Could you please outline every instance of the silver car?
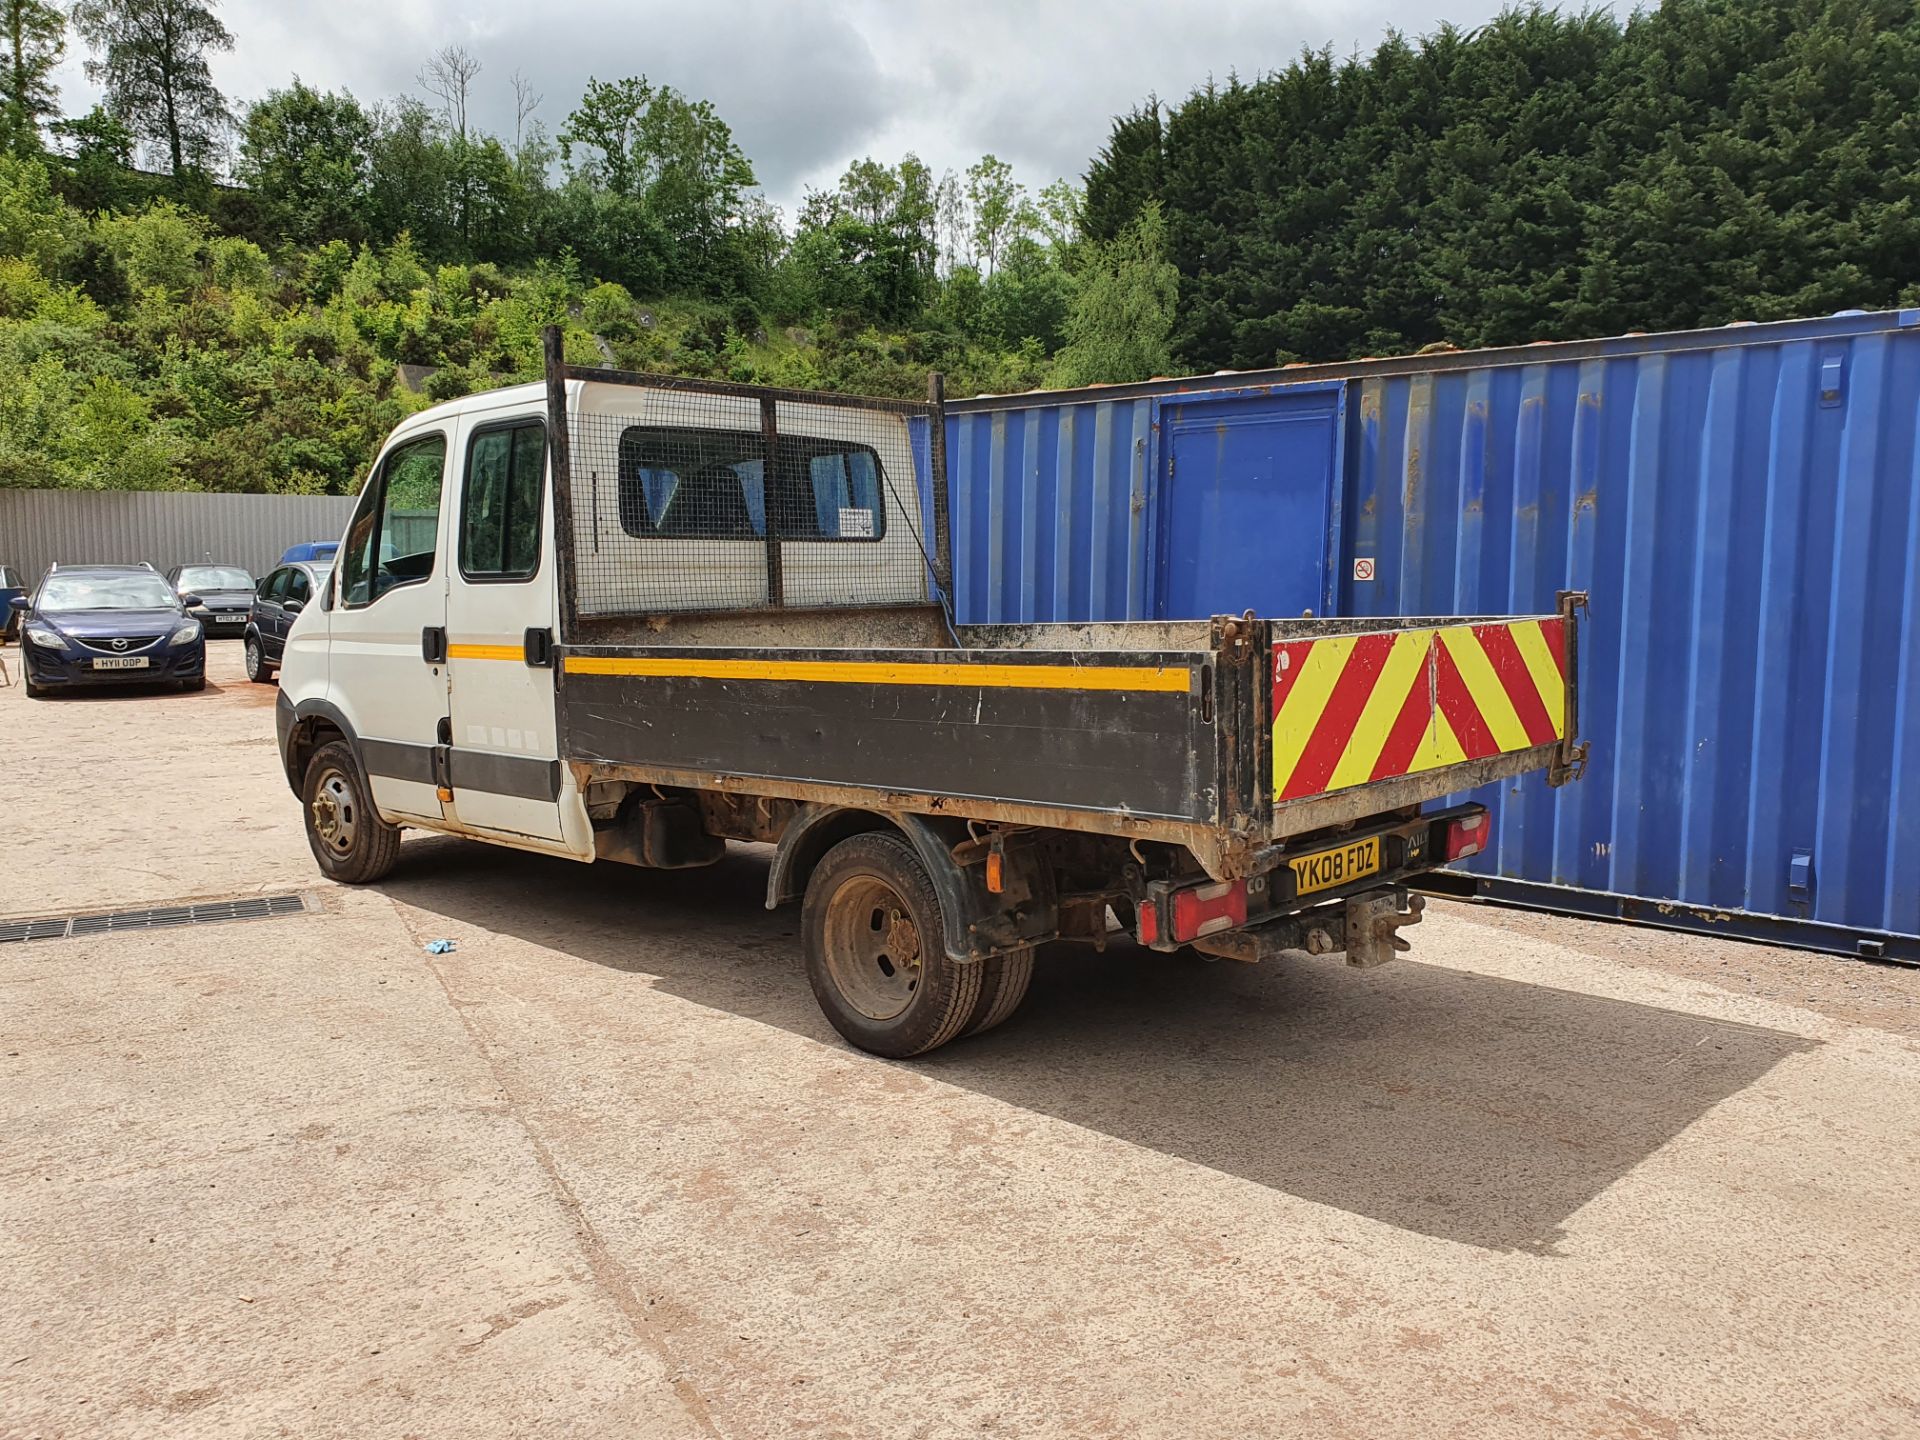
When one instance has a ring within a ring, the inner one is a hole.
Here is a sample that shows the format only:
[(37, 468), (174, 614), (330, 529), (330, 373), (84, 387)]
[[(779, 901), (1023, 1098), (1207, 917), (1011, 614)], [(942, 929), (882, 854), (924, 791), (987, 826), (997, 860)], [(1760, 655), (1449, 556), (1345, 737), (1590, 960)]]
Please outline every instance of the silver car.
[(166, 578), (178, 595), (194, 595), (201, 602), (189, 612), (202, 623), (206, 638), (241, 638), (245, 633), (255, 590), (255, 580), (245, 568), (230, 565), (194, 564), (175, 567), (167, 572)]

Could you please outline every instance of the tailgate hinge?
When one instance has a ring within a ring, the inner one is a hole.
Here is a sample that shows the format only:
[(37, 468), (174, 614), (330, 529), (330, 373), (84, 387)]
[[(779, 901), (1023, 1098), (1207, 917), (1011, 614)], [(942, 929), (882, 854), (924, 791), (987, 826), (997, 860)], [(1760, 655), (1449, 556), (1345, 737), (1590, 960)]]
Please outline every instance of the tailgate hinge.
[(1587, 591), (1559, 591), (1556, 597), (1556, 608), (1563, 625), (1566, 676), (1564, 732), (1547, 773), (1549, 787), (1557, 788), (1582, 778), (1586, 771), (1590, 750), (1589, 743), (1579, 740), (1578, 673), (1578, 616), (1588, 610)]

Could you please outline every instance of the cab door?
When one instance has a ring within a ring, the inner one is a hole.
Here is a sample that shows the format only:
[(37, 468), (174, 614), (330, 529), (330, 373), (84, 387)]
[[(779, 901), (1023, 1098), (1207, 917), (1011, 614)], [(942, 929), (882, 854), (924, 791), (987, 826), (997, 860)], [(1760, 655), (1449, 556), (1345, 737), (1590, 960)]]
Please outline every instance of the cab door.
[(390, 444), (365, 488), (338, 555), (329, 641), (329, 689), (354, 727), (373, 797), (382, 814), (442, 825), (445, 818), (439, 793), (445, 781), (443, 752), (448, 714), (446, 644), (447, 577), (443, 558), (442, 496), (447, 484), (451, 437), (438, 428), (408, 433)]
[(281, 634), (282, 602), (286, 593), (291, 574), (291, 567), (281, 567), (259, 581), (251, 616), (258, 634), (261, 653), (269, 660), (277, 663), (282, 657)]
[(287, 644), (294, 621), (312, 600), (311, 573), (299, 566), (290, 567), (284, 595), (279, 601), (274, 648), (275, 655), (284, 659)]
[(552, 647), (557, 615), (547, 473), (546, 427), (542, 414), (524, 412), (495, 418), (480, 416), (463, 433), (448, 600), (451, 738), (449, 766), (453, 796), (447, 815), (462, 828), (538, 841), (571, 851), (591, 851), (590, 824), (560, 760)]

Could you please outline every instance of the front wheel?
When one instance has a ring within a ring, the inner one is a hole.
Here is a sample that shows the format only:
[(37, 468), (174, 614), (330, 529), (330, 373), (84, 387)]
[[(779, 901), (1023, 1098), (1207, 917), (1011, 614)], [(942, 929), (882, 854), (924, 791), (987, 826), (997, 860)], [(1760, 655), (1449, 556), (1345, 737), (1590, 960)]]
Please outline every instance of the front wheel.
[(946, 954), (943, 922), (937, 893), (910, 845), (895, 835), (868, 832), (842, 841), (825, 855), (809, 881), (803, 906), (802, 929), (808, 976), (818, 1002), (835, 1030), (856, 1047), (889, 1058), (906, 1058), (926, 1053), (953, 1039), (974, 1018), (981, 988), (983, 965), (954, 963)]
[(272, 671), (265, 659), (258, 636), (250, 633), (244, 640), (244, 656), (245, 672), (249, 681), (257, 683), (270, 683), (272, 679)]
[(308, 764), (302, 787), (306, 834), (318, 865), (329, 878), (347, 884), (367, 884), (387, 876), (397, 860), (401, 832), (378, 815), (349, 744), (336, 740), (320, 748)]

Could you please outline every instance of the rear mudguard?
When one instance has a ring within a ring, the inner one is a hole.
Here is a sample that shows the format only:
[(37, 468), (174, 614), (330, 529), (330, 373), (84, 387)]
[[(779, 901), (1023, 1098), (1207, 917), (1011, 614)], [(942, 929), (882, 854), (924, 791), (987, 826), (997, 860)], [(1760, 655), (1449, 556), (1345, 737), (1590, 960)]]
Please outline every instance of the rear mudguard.
[(953, 852), (971, 840), (966, 821), (901, 813), (882, 813), (825, 805), (807, 805), (790, 822), (779, 839), (768, 878), (767, 908), (802, 898), (813, 869), (832, 846), (856, 834), (891, 830), (900, 833), (912, 846), (940, 897), (948, 958), (963, 963), (985, 959), (1053, 939), (1057, 933), (1057, 904), (1052, 872), (1039, 845), (1010, 843), (1005, 846), (1001, 893), (988, 892), (983, 853), (962, 864)]

